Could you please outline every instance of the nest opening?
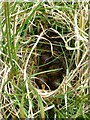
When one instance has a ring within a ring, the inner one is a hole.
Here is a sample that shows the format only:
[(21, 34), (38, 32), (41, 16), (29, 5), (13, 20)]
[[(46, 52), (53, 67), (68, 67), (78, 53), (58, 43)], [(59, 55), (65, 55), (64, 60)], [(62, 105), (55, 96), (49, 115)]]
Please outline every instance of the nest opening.
[[(37, 65), (39, 66), (37, 72), (39, 72), (42, 74), (37, 75), (38, 79), (39, 80), (35, 79), (35, 83), (36, 83), (39, 89), (44, 89), (46, 90), (50, 88), (52, 90), (53, 90), (57, 89), (60, 84), (62, 83), (63, 79), (66, 74), (66, 67), (67, 69), (66, 65), (65, 56), (69, 63), (69, 58), (71, 53), (69, 52), (71, 51), (66, 50), (64, 43), (64, 42), (57, 34), (57, 33), (51, 31), (47, 32), (43, 37), (47, 39), (49, 40), (48, 41), (44, 40), (42, 39), (39, 43), (37, 47), (37, 53), (39, 53), (37, 60)], [(52, 54), (51, 47), (50, 43), (52, 44), (53, 50), (53, 56)], [(47, 42), (49, 41), (51, 42)], [(48, 86), (50, 87), (47, 87)]]

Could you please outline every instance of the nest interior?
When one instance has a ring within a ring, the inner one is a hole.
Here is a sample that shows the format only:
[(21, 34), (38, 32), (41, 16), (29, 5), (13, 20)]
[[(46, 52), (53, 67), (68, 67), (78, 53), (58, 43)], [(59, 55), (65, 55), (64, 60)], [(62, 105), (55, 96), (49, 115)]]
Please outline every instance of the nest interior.
[[(38, 72), (44, 72), (41, 74), (37, 75), (38, 80), (36, 79), (35, 81), (39, 89), (46, 89), (50, 88), (51, 90), (55, 90), (60, 84), (63, 80), (64, 75), (65, 77), (66, 71), (66, 65), (65, 56), (68, 62), (69, 62), (70, 57), (71, 53), (70, 51), (66, 50), (64, 42), (60, 36), (56, 35), (58, 34), (52, 31), (48, 31), (50, 32), (45, 33), (43, 37), (45, 38), (45, 40), (41, 39), (37, 47), (37, 53), (39, 53), (37, 60), (37, 65), (39, 66), (38, 68)], [(51, 49), (51, 45), (53, 49), (52, 51)], [(52, 53), (53, 51), (53, 55)]]

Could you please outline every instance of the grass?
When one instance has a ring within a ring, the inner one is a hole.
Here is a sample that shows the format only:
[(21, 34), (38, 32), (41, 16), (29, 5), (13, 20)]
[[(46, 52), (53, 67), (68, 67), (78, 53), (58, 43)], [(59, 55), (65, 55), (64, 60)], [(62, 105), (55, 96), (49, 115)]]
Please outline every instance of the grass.
[(88, 76), (89, 78), (88, 57), (88, 34), (87, 32), (89, 28), (88, 23), (88, 6), (89, 2), (41, 2), (36, 2), (1, 2), (0, 5), (0, 50), (0, 100), (1, 98), (0, 105), (0, 118), (8, 119), (33, 118), (37, 119), (42, 118), (46, 119), (51, 118), (71, 118), (78, 119), (80, 118), (85, 119), (89, 119), (90, 106), (89, 103), (89, 95), (88, 93), (89, 89), (88, 82), (89, 84)]

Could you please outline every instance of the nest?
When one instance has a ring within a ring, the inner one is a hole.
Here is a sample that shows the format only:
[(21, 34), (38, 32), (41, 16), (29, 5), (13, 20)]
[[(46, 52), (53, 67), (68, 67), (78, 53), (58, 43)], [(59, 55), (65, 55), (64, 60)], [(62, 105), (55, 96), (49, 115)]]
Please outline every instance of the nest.
[[(67, 50), (66, 51), (65, 44), (62, 38), (61, 39), (59, 35), (58, 37), (58, 34), (50, 30), (51, 31), (49, 31), (45, 33), (44, 34), (42, 38), (38, 44), (36, 49), (36, 53), (39, 55), (36, 57), (35, 63), (37, 67), (38, 66), (36, 71), (38, 71), (36, 72), (40, 74), (37, 74), (34, 80), (34, 85), (36, 88), (39, 94), (40, 92), (40, 94), (45, 96), (49, 96), (53, 94), (57, 94), (59, 92), (63, 91), (63, 87), (66, 83), (65, 84), (66, 75), (66, 71), (67, 67), (66, 62), (66, 58), (70, 63), (69, 59), (70, 59), (71, 52)], [(71, 67), (75, 66), (72, 63)]]

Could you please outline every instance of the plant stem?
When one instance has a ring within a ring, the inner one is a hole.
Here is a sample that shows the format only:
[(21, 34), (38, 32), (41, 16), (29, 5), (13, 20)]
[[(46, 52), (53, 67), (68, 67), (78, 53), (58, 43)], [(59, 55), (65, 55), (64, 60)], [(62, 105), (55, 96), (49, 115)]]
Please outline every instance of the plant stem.
[(9, 56), (10, 64), (13, 65), (12, 60), (12, 53), (11, 49), (12, 51), (11, 46), (11, 39), (10, 26), (10, 18), (9, 14), (10, 16), (9, 9), (9, 2), (4, 2), (4, 6), (5, 16), (6, 20), (5, 18), (6, 26), (6, 35), (8, 48), (8, 52)]

